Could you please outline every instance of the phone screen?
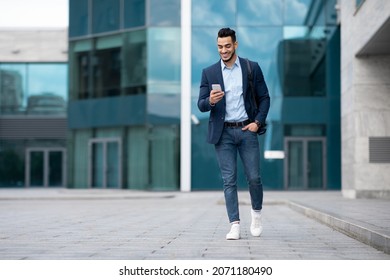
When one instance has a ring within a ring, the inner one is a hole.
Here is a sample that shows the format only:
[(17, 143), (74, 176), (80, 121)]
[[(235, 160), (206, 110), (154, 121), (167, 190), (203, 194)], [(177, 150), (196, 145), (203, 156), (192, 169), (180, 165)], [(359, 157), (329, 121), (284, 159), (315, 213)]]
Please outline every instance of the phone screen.
[(215, 90), (219, 90), (220, 92), (221, 88), (220, 84), (212, 84), (212, 89)]

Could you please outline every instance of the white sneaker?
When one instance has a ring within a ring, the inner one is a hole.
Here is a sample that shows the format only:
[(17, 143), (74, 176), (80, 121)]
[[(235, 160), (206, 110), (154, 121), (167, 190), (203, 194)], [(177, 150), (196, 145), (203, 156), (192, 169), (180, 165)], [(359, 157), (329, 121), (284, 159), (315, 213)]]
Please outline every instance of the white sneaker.
[(240, 239), (240, 225), (241, 224), (236, 223), (232, 224), (230, 232), (226, 235), (226, 239), (229, 240), (236, 240)]
[(261, 211), (254, 211), (252, 208), (251, 211), (252, 220), (250, 229), (252, 236), (257, 237), (259, 237), (261, 234), (263, 230), (261, 218)]

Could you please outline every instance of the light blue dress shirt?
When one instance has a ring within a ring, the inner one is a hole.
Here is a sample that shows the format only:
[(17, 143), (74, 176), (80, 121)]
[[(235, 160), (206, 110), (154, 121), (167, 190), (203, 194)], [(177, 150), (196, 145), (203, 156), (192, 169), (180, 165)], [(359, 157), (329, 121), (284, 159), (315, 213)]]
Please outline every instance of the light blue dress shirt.
[(246, 112), (244, 103), (243, 94), (242, 71), (238, 56), (234, 64), (231, 68), (226, 67), (226, 66), (221, 59), (221, 64), (223, 76), (226, 104), (225, 122), (240, 122), (248, 119), (248, 116)]

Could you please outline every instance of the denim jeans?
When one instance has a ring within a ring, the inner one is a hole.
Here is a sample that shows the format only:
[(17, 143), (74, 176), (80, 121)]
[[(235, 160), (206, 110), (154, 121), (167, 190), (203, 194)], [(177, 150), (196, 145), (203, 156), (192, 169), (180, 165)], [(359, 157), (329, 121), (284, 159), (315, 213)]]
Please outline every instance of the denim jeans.
[(230, 222), (240, 221), (239, 212), (237, 185), (237, 152), (239, 153), (244, 169), (250, 193), (252, 209), (255, 210), (261, 210), (263, 201), (263, 189), (260, 174), (260, 154), (258, 138), (257, 134), (248, 130), (242, 131), (242, 127), (225, 127), (220, 140), (215, 146), (216, 153), (224, 186), (224, 194), (228, 217)]

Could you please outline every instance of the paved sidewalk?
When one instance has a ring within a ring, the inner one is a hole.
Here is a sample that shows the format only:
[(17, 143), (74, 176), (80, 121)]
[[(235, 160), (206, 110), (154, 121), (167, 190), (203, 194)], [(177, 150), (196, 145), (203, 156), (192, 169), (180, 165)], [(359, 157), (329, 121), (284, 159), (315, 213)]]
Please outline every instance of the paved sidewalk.
[(0, 259), (73, 259), (77, 260), (82, 259), (206, 259), (297, 259), (313, 260), (318, 259), (382, 259), (389, 260), (390, 212), (390, 200), (364, 199), (352, 200), (343, 198), (339, 192), (282, 192), (266, 191), (263, 210), (264, 232), (260, 238), (253, 238), (249, 233), (250, 217), (250, 207), (248, 192), (239, 192), (242, 224), (242, 239), (237, 241), (226, 241), (225, 236), (229, 229), (222, 192), (148, 192), (124, 190), (22, 189), (0, 189)]

